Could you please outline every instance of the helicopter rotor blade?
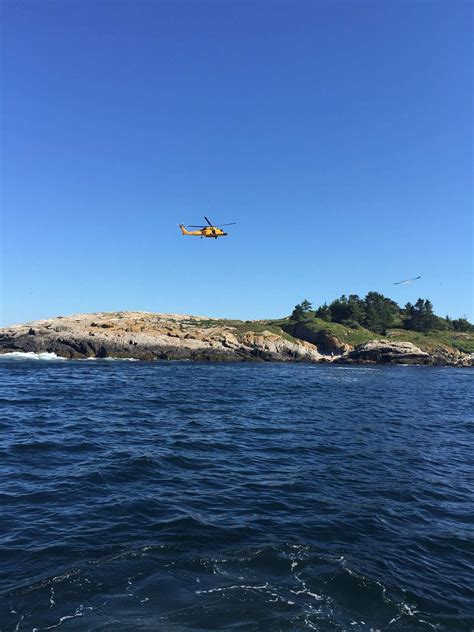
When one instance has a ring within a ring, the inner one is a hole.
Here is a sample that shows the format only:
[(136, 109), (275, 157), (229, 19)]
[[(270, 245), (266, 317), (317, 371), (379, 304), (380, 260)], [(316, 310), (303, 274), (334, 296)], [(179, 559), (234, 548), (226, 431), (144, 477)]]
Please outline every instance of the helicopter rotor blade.
[(208, 223), (207, 225), (188, 225), (188, 227), (193, 228), (206, 228), (211, 227), (213, 228), (223, 226), (235, 225), (237, 223), (235, 222), (228, 223), (217, 225), (211, 224), (208, 218), (206, 216), (205, 218)]

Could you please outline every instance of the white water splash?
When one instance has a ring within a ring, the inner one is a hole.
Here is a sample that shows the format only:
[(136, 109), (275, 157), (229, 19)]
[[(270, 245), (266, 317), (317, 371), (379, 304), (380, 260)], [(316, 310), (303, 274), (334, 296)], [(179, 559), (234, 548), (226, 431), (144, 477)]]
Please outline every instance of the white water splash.
[(16, 352), (11, 352), (0, 354), (0, 360), (4, 359), (33, 360), (44, 360), (48, 361), (55, 360), (65, 360), (67, 359), (59, 356), (54, 353), (46, 352), (26, 352), (14, 351)]
[(109, 356), (111, 357), (103, 357), (105, 358), (99, 357), (98, 357), (77, 358), (78, 361), (123, 361), (136, 362), (140, 362), (140, 360), (136, 358), (128, 357), (115, 357)]
[(52, 352), (33, 352), (13, 351), (15, 352), (0, 353), (0, 360), (24, 360), (61, 361), (69, 360), (78, 361), (120, 361), (139, 362), (140, 360), (136, 358), (128, 357), (120, 358), (122, 357), (109, 357), (101, 358), (97, 357), (77, 358), (72, 359), (59, 356)]

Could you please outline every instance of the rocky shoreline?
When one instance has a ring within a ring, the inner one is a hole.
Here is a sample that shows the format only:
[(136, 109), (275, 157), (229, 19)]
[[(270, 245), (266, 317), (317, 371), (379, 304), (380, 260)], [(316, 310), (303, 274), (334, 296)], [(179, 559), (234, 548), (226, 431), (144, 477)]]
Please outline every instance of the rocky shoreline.
[(164, 359), (227, 362), (231, 361), (310, 362), (314, 363), (331, 362), (346, 364), (406, 364), (468, 366), (474, 366), (473, 354), (465, 354), (455, 349), (429, 353), (408, 342), (395, 342), (387, 340), (373, 340), (354, 348), (333, 338), (327, 340), (322, 336), (310, 341), (265, 329), (260, 320), (252, 331), (252, 323), (242, 327), (216, 319), (175, 314), (161, 314), (141, 312), (103, 312), (94, 314), (81, 314), (42, 320), (0, 329), (0, 354), (16, 352), (53, 353), (60, 357), (74, 359), (115, 357), (142, 360)]

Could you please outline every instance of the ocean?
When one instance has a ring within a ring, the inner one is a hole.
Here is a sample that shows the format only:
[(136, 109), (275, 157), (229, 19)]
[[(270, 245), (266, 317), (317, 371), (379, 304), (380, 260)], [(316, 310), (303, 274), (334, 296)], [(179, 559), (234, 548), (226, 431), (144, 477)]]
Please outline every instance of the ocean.
[(474, 627), (474, 553), (473, 369), (394, 366), (348, 366), (293, 364), (213, 364), (182, 362), (75, 361), (16, 354), (0, 359), (0, 630), (5, 631), (79, 630), (248, 631), (348, 630), (353, 631), (468, 631)]

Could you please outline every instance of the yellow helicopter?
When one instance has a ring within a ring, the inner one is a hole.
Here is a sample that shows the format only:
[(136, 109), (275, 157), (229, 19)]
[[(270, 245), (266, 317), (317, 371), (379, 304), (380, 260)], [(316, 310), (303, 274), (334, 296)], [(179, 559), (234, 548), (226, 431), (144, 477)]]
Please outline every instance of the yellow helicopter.
[(200, 226), (188, 226), (191, 228), (196, 228), (200, 230), (188, 231), (184, 225), (185, 224), (179, 224), (179, 228), (180, 228), (183, 235), (193, 236), (197, 236), (209, 238), (213, 238), (217, 239), (219, 237), (226, 236), (229, 234), (223, 231), (221, 227), (226, 226), (237, 224), (235, 222), (231, 223), (224, 224), (219, 227), (212, 224), (208, 218), (204, 216), (204, 218), (208, 225)]

